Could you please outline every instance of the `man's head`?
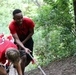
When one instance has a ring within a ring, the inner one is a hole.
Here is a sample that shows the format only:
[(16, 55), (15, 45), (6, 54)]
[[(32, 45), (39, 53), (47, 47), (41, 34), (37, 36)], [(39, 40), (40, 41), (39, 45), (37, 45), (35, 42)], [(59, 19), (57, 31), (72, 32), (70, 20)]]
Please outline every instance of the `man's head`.
[(13, 18), (16, 22), (18, 25), (22, 25), (23, 18), (22, 11), (19, 9), (15, 9), (12, 14), (13, 14)]
[(6, 51), (5, 55), (8, 60), (14, 63), (19, 61), (20, 57), (20, 55), (19, 51), (14, 48), (8, 48)]

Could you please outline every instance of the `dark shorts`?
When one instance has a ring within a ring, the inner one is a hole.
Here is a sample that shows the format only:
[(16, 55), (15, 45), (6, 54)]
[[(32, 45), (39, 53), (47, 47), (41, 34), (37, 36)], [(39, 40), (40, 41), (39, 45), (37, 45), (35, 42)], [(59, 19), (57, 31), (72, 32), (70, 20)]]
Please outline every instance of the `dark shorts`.
[[(32, 59), (29, 55), (29, 54), (28, 54), (23, 50), (19, 50), (20, 54), (20, 58), (21, 57), (25, 55), (25, 56), (28, 58), (26, 59), (31, 61)], [(30, 54), (32, 55), (33, 56), (31, 52)]]
[[(30, 53), (33, 57), (33, 45), (34, 43), (32, 38), (30, 38), (24, 45), (25, 47), (30, 49), (31, 51), (31, 53)], [(23, 57), (21, 56), (26, 55), (27, 56), (27, 60), (32, 60), (30, 56), (26, 53), (24, 52), (26, 51), (20, 51), (20, 56)]]

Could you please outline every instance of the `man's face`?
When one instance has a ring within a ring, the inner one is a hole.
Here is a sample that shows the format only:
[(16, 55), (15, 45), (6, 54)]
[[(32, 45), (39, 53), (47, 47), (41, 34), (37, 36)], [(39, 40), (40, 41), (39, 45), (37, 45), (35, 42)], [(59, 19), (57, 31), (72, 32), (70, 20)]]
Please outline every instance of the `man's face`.
[(22, 25), (23, 17), (22, 13), (18, 13), (14, 15), (13, 18), (15, 20), (18, 25)]

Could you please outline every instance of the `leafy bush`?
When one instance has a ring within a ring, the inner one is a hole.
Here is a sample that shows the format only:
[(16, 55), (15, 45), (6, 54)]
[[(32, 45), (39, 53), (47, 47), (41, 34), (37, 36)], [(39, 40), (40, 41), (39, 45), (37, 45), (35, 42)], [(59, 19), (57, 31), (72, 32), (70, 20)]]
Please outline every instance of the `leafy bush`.
[[(76, 45), (75, 47), (75, 37), (72, 32), (74, 24), (73, 26), (73, 24), (74, 20), (73, 22), (73, 12), (72, 10), (70, 14), (70, 9), (74, 8), (71, 5), (70, 6), (68, 1), (61, 0), (63, 1), (60, 0), (59, 1), (55, 1), (55, 2), (51, 4), (53, 5), (48, 4), (50, 5), (46, 4), (46, 5), (41, 7), (38, 11), (38, 16), (35, 17), (35, 23), (37, 24), (36, 29), (37, 27), (36, 35), (35, 33), (34, 40), (38, 33), (38, 38), (36, 38), (35, 48), (35, 52), (37, 56), (38, 54), (38, 58), (41, 63), (43, 60), (44, 64), (47, 63), (47, 64), (51, 61), (55, 60), (56, 59), (60, 59), (74, 54), (75, 51), (76, 53), (75, 49)], [(43, 65), (42, 62), (41, 65)], [(73, 8), (70, 8), (71, 7)]]

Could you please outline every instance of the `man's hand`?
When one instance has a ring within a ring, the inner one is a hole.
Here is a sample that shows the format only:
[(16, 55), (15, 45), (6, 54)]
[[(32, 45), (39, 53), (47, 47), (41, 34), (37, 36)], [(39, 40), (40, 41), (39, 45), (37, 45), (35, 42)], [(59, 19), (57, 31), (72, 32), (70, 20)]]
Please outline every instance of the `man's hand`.
[(25, 48), (25, 52), (28, 53), (29, 53), (31, 52), (32, 51), (27, 48)]

